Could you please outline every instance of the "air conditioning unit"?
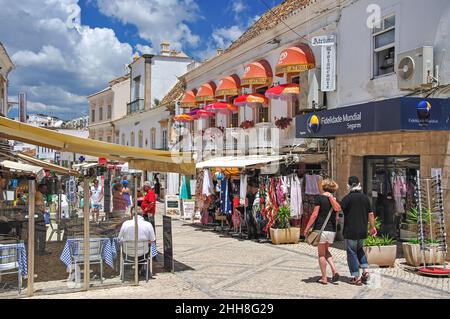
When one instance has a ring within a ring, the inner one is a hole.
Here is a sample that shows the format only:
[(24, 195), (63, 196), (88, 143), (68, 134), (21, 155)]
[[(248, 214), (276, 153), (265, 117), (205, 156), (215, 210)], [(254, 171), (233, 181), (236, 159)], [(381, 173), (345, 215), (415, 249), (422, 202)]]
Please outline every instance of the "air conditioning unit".
[(400, 90), (414, 90), (423, 86), (431, 83), (432, 80), (434, 67), (433, 50), (433, 46), (424, 46), (424, 47), (398, 54), (397, 59), (397, 68), (398, 86)]

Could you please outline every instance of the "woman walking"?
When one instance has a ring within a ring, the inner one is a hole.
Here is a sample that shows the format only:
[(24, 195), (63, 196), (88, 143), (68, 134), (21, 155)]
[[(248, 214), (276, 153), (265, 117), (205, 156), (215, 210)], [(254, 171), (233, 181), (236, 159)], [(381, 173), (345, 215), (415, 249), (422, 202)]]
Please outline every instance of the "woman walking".
[(332, 271), (332, 281), (333, 283), (338, 281), (340, 276), (337, 272), (332, 255), (329, 251), (329, 247), (333, 244), (336, 234), (336, 229), (338, 214), (341, 210), (340, 205), (332, 194), (334, 194), (338, 189), (338, 184), (332, 180), (329, 179), (322, 181), (321, 186), (324, 192), (322, 195), (316, 197), (314, 210), (305, 229), (304, 234), (307, 238), (310, 229), (320, 232), (331, 211), (331, 215), (323, 230), (318, 246), (318, 250), (319, 264), (322, 276), (317, 282), (324, 285), (328, 285), (327, 268), (327, 262), (330, 266)]

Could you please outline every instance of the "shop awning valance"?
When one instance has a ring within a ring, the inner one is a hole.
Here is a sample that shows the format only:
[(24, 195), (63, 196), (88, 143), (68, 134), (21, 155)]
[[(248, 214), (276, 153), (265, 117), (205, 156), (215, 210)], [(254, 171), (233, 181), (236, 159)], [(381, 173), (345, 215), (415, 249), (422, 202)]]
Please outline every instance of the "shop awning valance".
[(255, 93), (254, 94), (250, 94), (244, 95), (238, 97), (234, 100), (234, 104), (241, 107), (246, 106), (253, 107), (257, 107), (262, 106), (267, 107), (268, 105), (268, 100), (264, 95)]
[[(185, 167), (191, 166), (189, 173), (195, 169), (191, 154), (187, 153), (180, 153), (175, 155), (168, 151), (159, 151), (108, 143), (69, 135), (50, 130), (37, 127), (0, 117), (0, 136), (9, 139), (62, 151), (105, 158), (123, 162), (129, 162), (132, 160), (138, 160), (147, 161), (148, 166), (159, 166), (171, 168), (166, 172), (185, 173)], [(187, 165), (176, 164), (182, 161)], [(133, 168), (130, 163), (130, 168)]]
[(242, 86), (261, 85), (266, 85), (268, 86), (272, 84), (273, 74), (272, 69), (269, 63), (265, 60), (259, 60), (248, 65), (245, 70), (241, 83)]
[(185, 93), (181, 101), (181, 107), (184, 108), (191, 108), (196, 107), (196, 100), (197, 90), (196, 89), (189, 91), (185, 92)]
[(282, 78), (285, 74), (294, 73), (299, 73), (307, 71), (316, 67), (315, 58), (312, 49), (306, 44), (301, 44), (289, 48), (283, 51), (280, 55), (278, 63), (276, 67), (276, 75)]
[(224, 78), (220, 80), (219, 85), (216, 91), (216, 97), (219, 98), (223, 98), (226, 96), (235, 96), (240, 94), (241, 90), (241, 82), (239, 77), (235, 74), (232, 75)]
[(43, 168), (38, 166), (21, 163), (13, 161), (6, 160), (1, 162), (0, 161), (0, 166), (9, 169), (13, 171), (21, 172), (34, 175), (44, 175)]
[(216, 84), (213, 82), (210, 82), (203, 84), (198, 91), (196, 98), (197, 103), (205, 103), (216, 100), (215, 99)]
[(286, 156), (271, 156), (253, 155), (248, 156), (234, 157), (218, 157), (202, 162), (196, 164), (196, 169), (211, 168), (240, 168), (242, 169), (259, 165), (265, 165), (280, 161), (285, 160)]

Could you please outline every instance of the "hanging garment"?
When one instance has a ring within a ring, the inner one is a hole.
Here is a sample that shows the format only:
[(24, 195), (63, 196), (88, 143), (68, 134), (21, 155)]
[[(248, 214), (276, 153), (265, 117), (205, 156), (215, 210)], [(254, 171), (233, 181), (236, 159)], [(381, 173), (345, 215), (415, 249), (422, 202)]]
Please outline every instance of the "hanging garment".
[(202, 190), (202, 194), (208, 197), (209, 196), (214, 194), (214, 186), (211, 173), (209, 169), (205, 169), (204, 172), (203, 183)]
[(237, 209), (240, 203), (240, 198), (235, 197), (233, 200), (233, 214), (232, 219), (233, 225), (235, 228), (236, 229), (240, 227), (241, 218), (240, 215), (239, 211)]
[(404, 207), (403, 198), (407, 194), (407, 190), (406, 177), (404, 176), (397, 175), (394, 177), (393, 184), (393, 189), (394, 197), (396, 205), (396, 211), (399, 213), (404, 213), (405, 211)]
[(179, 174), (175, 173), (168, 173), (167, 176), (167, 195), (177, 195), (179, 190), (180, 185), (179, 184)]
[(241, 175), (240, 178), (240, 203), (241, 205), (245, 205), (245, 203), (247, 192), (247, 175)]
[(197, 181), (195, 191), (195, 208), (196, 212), (202, 212), (202, 208), (204, 204), (204, 201), (206, 197), (202, 193), (203, 186), (204, 172), (202, 171), (200, 171), (197, 176)]
[(231, 188), (230, 181), (226, 178), (222, 180), (221, 187), (221, 210), (222, 214), (232, 215), (232, 206), (230, 194)]
[(291, 188), (290, 197), (290, 202), (291, 216), (295, 218), (300, 218), (303, 214), (303, 208), (302, 187), (302, 180), (299, 179), (297, 175), (293, 175), (290, 179)]
[(319, 184), (321, 177), (318, 175), (305, 175), (305, 180), (306, 184), (305, 189), (305, 194), (310, 195), (320, 195)]
[(187, 176), (183, 176), (182, 181), (182, 183), (180, 195), (180, 199), (190, 199), (192, 198), (191, 194), (190, 183), (190, 179), (187, 178)]

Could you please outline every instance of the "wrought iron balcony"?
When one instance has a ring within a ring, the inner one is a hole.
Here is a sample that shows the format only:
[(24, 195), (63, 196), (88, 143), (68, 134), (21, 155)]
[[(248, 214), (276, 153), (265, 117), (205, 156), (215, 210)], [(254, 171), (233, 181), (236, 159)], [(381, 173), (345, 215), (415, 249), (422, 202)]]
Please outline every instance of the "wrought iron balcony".
[(144, 99), (139, 99), (127, 104), (127, 115), (142, 111), (145, 109), (144, 103)]

